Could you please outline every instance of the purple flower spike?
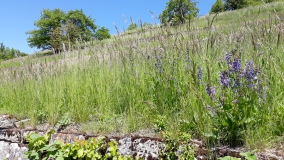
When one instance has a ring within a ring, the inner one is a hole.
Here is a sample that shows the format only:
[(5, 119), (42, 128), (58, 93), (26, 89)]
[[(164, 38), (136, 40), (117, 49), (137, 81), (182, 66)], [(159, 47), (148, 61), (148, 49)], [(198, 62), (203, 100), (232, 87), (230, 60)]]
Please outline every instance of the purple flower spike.
[(231, 62), (232, 54), (227, 52), (226, 53), (224, 57), (224, 58), (227, 62), (228, 66)]
[(200, 67), (198, 67), (198, 78), (201, 82), (203, 79), (203, 75), (202, 68)]
[(216, 93), (215, 87), (213, 86), (209, 86), (209, 84), (206, 88), (206, 89), (207, 94), (212, 98), (210, 99), (214, 100), (214, 97)]
[(254, 88), (254, 84), (253, 83), (249, 83), (248, 86), (250, 88)]
[(239, 83), (241, 82), (237, 79), (236, 78), (233, 88), (236, 88), (234, 89), (242, 87), (242, 83)]
[(237, 72), (241, 70), (241, 61), (242, 60), (238, 59), (232, 62), (232, 68), (234, 72)]
[(254, 66), (253, 61), (248, 61), (250, 62), (246, 62), (246, 68), (244, 72), (245, 72), (245, 76), (248, 82), (250, 82), (255, 78), (256, 74), (255, 69), (254, 71)]
[(229, 87), (230, 85), (231, 79), (230, 81), (229, 73), (225, 71), (223, 71), (222, 73), (221, 71), (220, 78), (220, 84), (224, 87)]

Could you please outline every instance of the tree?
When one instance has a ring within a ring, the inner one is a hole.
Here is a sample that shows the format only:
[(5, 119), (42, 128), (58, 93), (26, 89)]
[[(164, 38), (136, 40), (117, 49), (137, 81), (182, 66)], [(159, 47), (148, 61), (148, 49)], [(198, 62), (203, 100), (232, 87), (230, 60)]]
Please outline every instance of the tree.
[(0, 43), (0, 60), (5, 60), (14, 58), (22, 56), (26, 56), (28, 54), (18, 51), (20, 50), (17, 50), (13, 48), (10, 49), (9, 47), (4, 47), (6, 46), (2, 43), (4, 42)]
[(48, 49), (52, 47), (54, 48), (56, 46), (52, 46), (51, 39), (51, 35), (54, 30), (58, 31), (58, 28), (60, 28), (62, 23), (64, 23), (66, 19), (66, 16), (64, 12), (59, 9), (49, 10), (48, 9), (42, 11), (40, 19), (37, 21), (36, 21), (34, 25), (38, 27), (40, 29), (31, 30), (33, 31), (28, 31), (27, 34), (31, 35), (27, 40), (29, 44), (30, 47), (37, 47), (39, 50), (39, 48)]
[(186, 20), (191, 20), (195, 17), (196, 17), (199, 11), (199, 10), (196, 6), (197, 2), (191, 2), (191, 0), (170, 0), (167, 4), (166, 8), (162, 13), (160, 16), (160, 20), (162, 24), (168, 24), (168, 23), (172, 25), (182, 24), (186, 22)]
[(253, 4), (256, 5), (262, 4), (265, 3), (269, 3), (279, 1), (283, 1), (281, 0), (252, 0), (254, 1)]
[(128, 26), (127, 30), (133, 30), (139, 27), (138, 26), (137, 24), (133, 22), (134, 23), (132, 23)]
[(68, 12), (67, 17), (68, 21), (69, 21), (76, 26), (79, 30), (80, 35), (82, 39), (83, 40), (87, 41), (91, 40), (91, 38), (95, 35), (95, 31), (97, 28), (98, 27), (94, 24), (94, 20), (92, 18), (88, 17), (84, 14), (82, 10), (72, 10)]
[(278, 0), (224, 0), (224, 4), (225, 10), (233, 10), (240, 9), (245, 7), (258, 5), (264, 3), (268, 3), (273, 2)]
[(110, 33), (109, 35), (109, 30), (107, 28), (103, 27), (101, 27), (101, 28), (97, 30), (95, 36), (94, 37), (99, 40), (107, 39), (111, 37)]
[(143, 24), (143, 28), (149, 28), (153, 25), (151, 23), (145, 22)]
[(210, 12), (211, 13), (216, 13), (223, 12), (225, 10), (224, 5), (222, 1), (223, 0), (216, 0), (216, 1), (212, 6)]
[(259, 4), (259, 2), (263, 1), (261, 0), (224, 0), (225, 3), (224, 4), (225, 10), (234, 10), (239, 9), (250, 6), (251, 5), (255, 5)]
[(26, 32), (30, 35), (28, 38), (28, 42), (30, 47), (35, 47), (45, 49), (49, 49), (53, 48), (57, 52), (63, 49), (63, 44), (74, 44), (78, 40), (88, 41), (92, 39), (95, 35), (95, 30), (96, 32), (97, 27), (94, 23), (94, 21), (91, 17), (87, 17), (82, 10), (72, 10), (66, 13), (59, 9), (50, 10), (48, 9), (44, 9), (41, 14), (41, 16), (39, 20), (35, 22), (35, 26), (39, 28), (34, 30)]
[(3, 53), (5, 50), (5, 46), (2, 41), (0, 44), (0, 53)]

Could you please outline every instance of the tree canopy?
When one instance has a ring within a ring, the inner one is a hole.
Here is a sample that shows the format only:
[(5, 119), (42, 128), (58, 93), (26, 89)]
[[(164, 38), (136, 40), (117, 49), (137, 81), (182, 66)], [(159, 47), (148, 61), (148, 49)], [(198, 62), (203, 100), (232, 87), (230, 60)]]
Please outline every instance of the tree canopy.
[(109, 30), (107, 28), (103, 27), (102, 27), (96, 31), (95, 38), (99, 40), (107, 39), (111, 37), (110, 33), (109, 35)]
[(224, 5), (222, 0), (216, 0), (216, 1), (212, 6), (210, 12), (210, 13), (214, 13), (223, 12), (225, 9)]
[(13, 48), (9, 49), (11, 48), (5, 46), (3, 42), (1, 43), (0, 44), (0, 60), (5, 60), (14, 58), (22, 56), (26, 56), (27, 54)]
[(223, 0), (224, 2), (225, 11), (226, 10), (234, 10), (239, 9), (250, 6), (251, 5), (256, 5), (264, 3), (262, 2), (268, 3), (273, 2), (278, 0)]
[[(45, 49), (49, 49), (53, 48), (57, 51), (62, 50), (66, 48), (67, 49), (73, 44), (77, 41), (90, 41), (91, 39), (96, 37), (96, 30), (98, 27), (94, 22), (95, 20), (90, 17), (87, 17), (82, 10), (72, 10), (67, 13), (59, 9), (50, 10), (45, 8), (41, 13), (40, 19), (33, 24), (39, 29), (36, 29), (26, 32), (29, 36), (27, 40), (30, 47), (35, 47)], [(104, 28), (103, 29), (104, 33), (109, 31)], [(111, 36), (103, 36), (103, 38), (108, 38)]]
[(252, 0), (224, 0), (225, 4), (224, 3), (225, 9), (226, 10), (233, 10), (242, 8), (246, 7), (250, 4)]
[(199, 11), (199, 10), (196, 6), (197, 2), (193, 2), (190, 0), (170, 0), (167, 4), (166, 8), (162, 13), (160, 16), (160, 20), (162, 24), (172, 24), (170, 25), (182, 24), (186, 22), (186, 20), (190, 20), (195, 17), (196, 17)]
[(133, 30), (139, 27), (138, 26), (134, 21), (133, 23), (132, 23), (128, 26), (127, 30)]

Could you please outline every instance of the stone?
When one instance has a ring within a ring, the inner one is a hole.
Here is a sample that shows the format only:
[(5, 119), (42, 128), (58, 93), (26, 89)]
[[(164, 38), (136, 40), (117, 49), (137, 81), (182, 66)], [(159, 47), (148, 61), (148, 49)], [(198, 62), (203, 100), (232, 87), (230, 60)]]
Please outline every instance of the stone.
[(15, 127), (20, 128), (25, 128), (25, 126), (26, 126), (30, 123), (30, 119), (26, 119), (22, 120), (15, 122)]
[(60, 133), (56, 133), (52, 135), (50, 139), (49, 144), (50, 144), (57, 140), (62, 142), (65, 143), (73, 143), (79, 141), (85, 140), (85, 137), (83, 135), (67, 134)]
[[(53, 126), (46, 124), (28, 129), (26, 125), (23, 129), (20, 125), (20, 123), (25, 123), (30, 121), (26, 120), (16, 122), (16, 118), (8, 115), (0, 115), (0, 159), (13, 160), (24, 160), (24, 154), (27, 150), (27, 140), (25, 139), (27, 135), (32, 133), (36, 133), (42, 136), (47, 133), (49, 129), (54, 129)], [(160, 153), (164, 150), (166, 145), (161, 138), (148, 137), (144, 137), (139, 134), (138, 135), (130, 134), (132, 135), (118, 136), (114, 137), (108, 136), (105, 137), (107, 142), (114, 140), (118, 141), (118, 152), (125, 156), (140, 157), (146, 160), (158, 160)], [(201, 141), (196, 140), (192, 140), (192, 141), (185, 145), (190, 145), (194, 149), (195, 153), (195, 159), (200, 160), (215, 159), (219, 157), (229, 156), (236, 157), (241, 157), (240, 154), (242, 152), (246, 152), (241, 148), (234, 148), (234, 149), (224, 146), (208, 149), (205, 144)], [(66, 143), (71, 143), (83, 141), (87, 140), (89, 138), (101, 138), (97, 135), (89, 135), (85, 133), (80, 131), (79, 127), (70, 126), (68, 129), (68, 127), (64, 130), (58, 131), (55, 130), (56, 133), (52, 135), (49, 141), (50, 144), (57, 140)], [(256, 153), (258, 159), (279, 160), (283, 160), (283, 151), (281, 146), (280, 148), (266, 151), (262, 153)], [(182, 154), (183, 150), (181, 149), (185, 146), (180, 145), (178, 150), (175, 152), (178, 154)], [(16, 129), (15, 126), (20, 127)]]
[(132, 142), (130, 137), (126, 137), (128, 138), (123, 138), (118, 141), (119, 144), (118, 149), (119, 153), (123, 155), (127, 155), (132, 156), (134, 153), (131, 148), (132, 148)]
[(1, 149), (0, 155), (0, 159), (15, 160), (29, 160), (24, 158), (24, 153), (28, 150), (27, 147), (20, 147), (17, 143), (13, 143), (2, 141), (0, 141), (0, 151)]
[(21, 143), (22, 141), (22, 135), (21, 130), (17, 129), (0, 129), (0, 139), (5, 141), (10, 142)]
[(133, 141), (134, 148), (133, 146), (133, 148), (138, 154), (139, 156), (142, 155), (142, 157), (148, 158), (158, 159), (161, 148), (160, 149), (161, 144), (160, 142), (149, 139), (148, 140), (144, 138), (140, 138)]
[(16, 118), (12, 117), (14, 116), (6, 115), (0, 115), (0, 129), (5, 129), (14, 128), (15, 126), (15, 122), (17, 121)]

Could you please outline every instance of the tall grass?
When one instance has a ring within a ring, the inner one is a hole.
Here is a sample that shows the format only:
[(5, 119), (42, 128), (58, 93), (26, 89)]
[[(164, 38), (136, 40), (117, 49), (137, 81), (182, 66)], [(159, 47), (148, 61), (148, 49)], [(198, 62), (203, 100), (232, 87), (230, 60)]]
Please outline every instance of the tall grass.
[[(154, 30), (149, 30), (126, 35), (118, 35), (109, 40), (101, 42), (93, 42), (93, 45), (82, 50), (71, 51), (58, 55), (21, 59), (21, 66), (4, 68), (18, 61), (16, 60), (5, 64), (0, 71), (0, 112), (14, 115), (20, 118), (31, 118), (33, 125), (46, 122), (54, 125), (66, 115), (76, 122), (84, 123), (87, 128), (95, 132), (102, 132), (103, 127), (97, 128), (98, 124), (104, 122), (108, 126), (107, 131), (131, 132), (143, 129), (159, 127), (164, 130), (189, 132), (195, 137), (216, 143), (226, 143), (232, 145), (245, 144), (250, 147), (255, 147), (260, 144), (266, 144), (283, 135), (284, 129), (284, 119), (283, 96), (284, 83), (283, 72), (284, 68), (283, 55), (283, 17), (283, 11), (279, 8), (274, 12), (273, 7), (283, 5), (282, 1), (269, 5), (220, 14), (213, 20), (213, 16), (199, 18), (190, 24), (174, 27), (158, 27)], [(252, 103), (249, 92), (244, 92), (247, 96), (240, 94), (244, 103), (240, 104), (229, 101), (233, 109), (225, 110), (219, 104), (226, 93), (230, 95), (227, 99), (234, 97), (234, 93), (225, 92), (220, 83), (220, 72), (229, 69), (224, 58), (225, 52), (240, 55), (242, 66), (245, 66), (245, 61), (253, 61), (257, 69), (261, 73), (259, 77), (261, 83), (266, 89), (266, 97), (263, 102), (259, 102), (257, 97)], [(232, 114), (236, 109), (235, 119), (239, 116), (247, 120), (240, 125), (241, 118), (237, 122), (225, 121), (227, 117), (217, 115)], [(216, 91), (214, 99), (207, 92), (209, 87), (214, 87)], [(228, 136), (236, 132), (236, 136), (230, 138), (239, 138), (239, 141), (233, 142)], [(253, 113), (248, 113), (248, 106), (253, 106)], [(228, 125), (236, 125), (237, 127), (228, 127)]]

